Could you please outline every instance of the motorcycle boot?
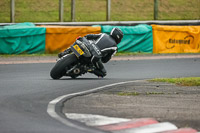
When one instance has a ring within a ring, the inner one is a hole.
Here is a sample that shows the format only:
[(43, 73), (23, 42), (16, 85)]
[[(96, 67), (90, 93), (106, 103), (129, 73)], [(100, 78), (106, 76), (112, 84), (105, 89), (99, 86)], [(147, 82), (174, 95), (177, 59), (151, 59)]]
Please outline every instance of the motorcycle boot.
[(105, 69), (100, 69), (102, 70), (98, 69), (95, 69), (93, 72), (94, 74), (100, 78), (102, 78), (106, 76), (107, 74)]
[(100, 59), (99, 61), (95, 62), (94, 65), (96, 68), (93, 72), (96, 76), (104, 78), (102, 77), (104, 77), (108, 74), (107, 73)]

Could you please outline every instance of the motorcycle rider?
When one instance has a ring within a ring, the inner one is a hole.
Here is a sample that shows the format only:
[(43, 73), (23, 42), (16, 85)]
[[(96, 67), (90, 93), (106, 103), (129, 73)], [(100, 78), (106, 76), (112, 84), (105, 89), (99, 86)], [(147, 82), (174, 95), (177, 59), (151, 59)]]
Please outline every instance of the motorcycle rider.
[[(94, 45), (99, 48), (101, 52), (100, 55), (96, 54), (93, 54), (92, 58), (91, 56), (91, 61), (96, 68), (92, 73), (93, 73), (99, 77), (103, 77), (106, 76), (106, 71), (104, 67), (103, 63), (107, 63), (111, 58), (117, 51), (118, 50), (117, 45), (118, 44), (120, 43), (123, 37), (123, 32), (118, 28), (113, 28), (109, 35), (105, 34), (106, 33), (96, 34), (89, 34), (83, 37), (85, 38), (90, 42), (94, 42)], [(58, 56), (60, 58), (63, 56), (72, 52), (71, 49), (72, 48), (69, 48), (63, 52), (59, 53)]]

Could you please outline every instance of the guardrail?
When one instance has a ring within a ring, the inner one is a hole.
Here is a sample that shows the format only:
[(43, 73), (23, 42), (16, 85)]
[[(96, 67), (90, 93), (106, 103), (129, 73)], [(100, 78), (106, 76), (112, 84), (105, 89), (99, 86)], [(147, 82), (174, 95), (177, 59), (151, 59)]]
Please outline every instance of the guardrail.
[[(153, 20), (151, 21), (112, 21), (96, 22), (47, 22), (35, 23), (33, 24), (40, 25), (56, 25), (73, 26), (84, 26), (101, 25), (121, 25), (132, 26), (140, 24), (152, 24), (169, 25), (200, 25), (200, 20), (177, 20), (163, 21), (157, 20)], [(0, 23), (0, 26), (7, 25), (16, 24), (14, 23)]]

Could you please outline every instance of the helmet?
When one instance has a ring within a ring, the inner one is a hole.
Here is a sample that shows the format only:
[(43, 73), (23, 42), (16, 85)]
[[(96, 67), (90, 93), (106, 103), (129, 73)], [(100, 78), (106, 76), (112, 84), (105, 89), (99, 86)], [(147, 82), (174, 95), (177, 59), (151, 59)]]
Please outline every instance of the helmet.
[(115, 40), (117, 44), (120, 43), (123, 37), (123, 32), (118, 28), (113, 28), (111, 32), (110, 33), (110, 34)]

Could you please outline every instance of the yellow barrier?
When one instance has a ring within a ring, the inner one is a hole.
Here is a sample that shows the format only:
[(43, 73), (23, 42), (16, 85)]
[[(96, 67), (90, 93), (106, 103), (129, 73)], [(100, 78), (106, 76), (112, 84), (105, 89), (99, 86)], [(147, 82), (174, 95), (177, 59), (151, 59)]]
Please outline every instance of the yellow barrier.
[(82, 37), (88, 34), (99, 34), (101, 31), (101, 27), (97, 27), (83, 26), (43, 26), (41, 27), (46, 27), (46, 38), (45, 51), (48, 53), (52, 53), (59, 52), (63, 51), (72, 45), (77, 37), (79, 36), (83, 36)]
[(153, 53), (196, 53), (200, 52), (200, 26), (166, 26), (156, 25), (152, 25), (153, 31)]

